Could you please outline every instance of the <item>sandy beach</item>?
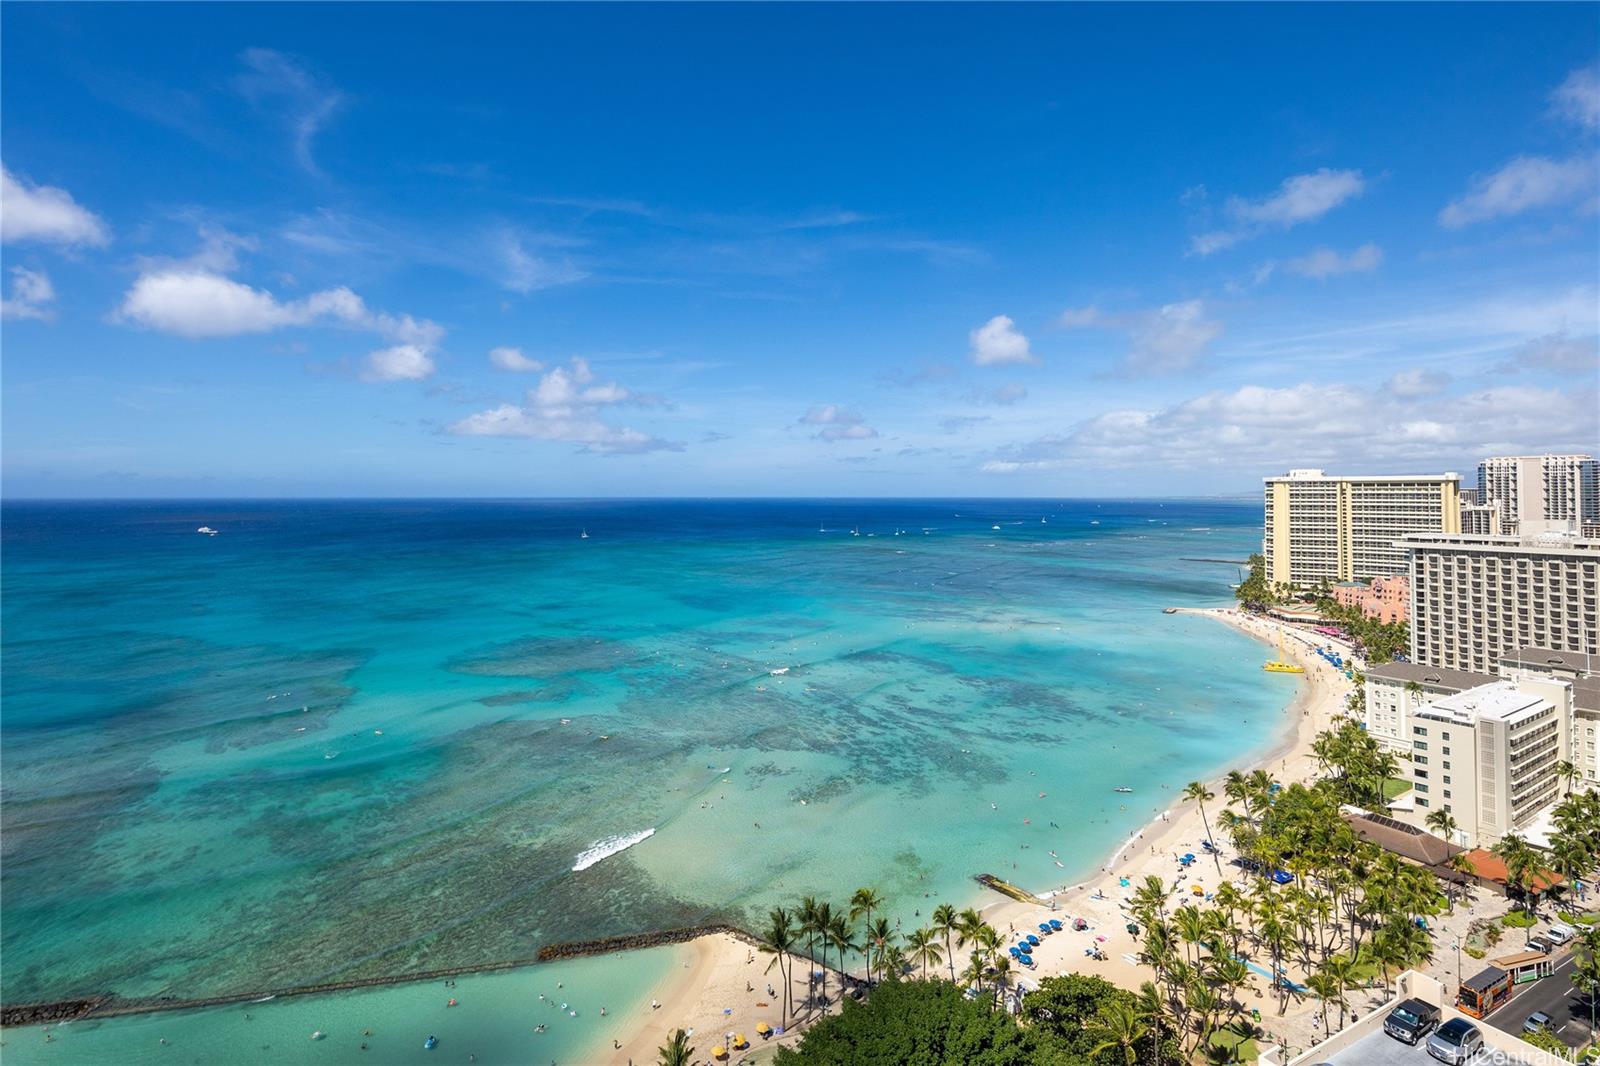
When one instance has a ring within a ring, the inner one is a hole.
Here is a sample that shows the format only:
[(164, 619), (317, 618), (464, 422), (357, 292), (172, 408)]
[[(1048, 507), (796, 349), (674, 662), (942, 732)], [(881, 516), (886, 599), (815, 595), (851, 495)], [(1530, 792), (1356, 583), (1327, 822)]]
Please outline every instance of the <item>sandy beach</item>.
[[(1031, 987), (1044, 977), (1072, 972), (1096, 974), (1132, 990), (1154, 975), (1136, 962), (1137, 943), (1126, 931), (1125, 896), (1147, 876), (1154, 875), (1174, 885), (1175, 896), (1212, 886), (1230, 873), (1226, 841), (1212, 837), (1225, 852), (1217, 862), (1203, 855), (1200, 843), (1206, 836), (1198, 806), (1176, 800), (1183, 783), (1167, 783), (1173, 803), (1124, 843), (1093, 878), (1050, 894), (1047, 908), (993, 896), (976, 904), (989, 922), (1004, 933), (1033, 931), (1042, 919), (1056, 916), (1070, 930), (1044, 939), (1033, 955), (1038, 969), (1020, 974), (1022, 988)], [(724, 1033), (744, 1033), (754, 1044), (744, 1052), (730, 1050), (730, 1062), (747, 1061), (775, 1043), (797, 1041), (805, 1023), (821, 1015), (804, 1009), (806, 966), (796, 965), (795, 998), (798, 1020), (786, 1037), (763, 1042), (754, 1030), (758, 1021), (779, 1025), (778, 1000), (766, 994), (779, 983), (771, 958), (732, 936), (718, 935), (694, 941), (684, 971), (664, 981), (658, 1007), (645, 1006), (637, 1030), (612, 1051), (616, 1063), (654, 1062), (656, 1050), (678, 1026), (694, 1030), (698, 1061), (709, 1061), (712, 1047), (724, 1044)], [(1314, 737), (1343, 712), (1351, 682), (1313, 651), (1324, 644), (1348, 654), (1338, 643), (1283, 627), (1283, 653), (1305, 669), (1304, 683), (1284, 713), (1280, 743), (1239, 770), (1266, 769), (1283, 784), (1314, 779), (1316, 769), (1309, 750)], [(1226, 608), (1184, 610), (1211, 617), (1275, 647), (1279, 626)], [(1224, 806), (1220, 779), (1207, 785), (1220, 797), (1206, 808), (1212, 819)], [(1188, 872), (1180, 870), (1176, 858), (1188, 851), (1203, 856)], [(1072, 918), (1084, 918), (1089, 929), (1070, 932)], [(837, 1005), (836, 977), (830, 976), (830, 999)], [(1105, 957), (1097, 960), (1085, 952), (1097, 945)], [(1255, 993), (1265, 994), (1266, 980), (1255, 981)]]

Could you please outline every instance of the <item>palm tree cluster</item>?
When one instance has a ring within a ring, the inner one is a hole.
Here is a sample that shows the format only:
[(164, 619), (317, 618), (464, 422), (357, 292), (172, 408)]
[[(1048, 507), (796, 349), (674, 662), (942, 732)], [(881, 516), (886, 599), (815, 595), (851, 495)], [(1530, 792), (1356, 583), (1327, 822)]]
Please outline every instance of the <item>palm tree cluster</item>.
[[(1239, 992), (1253, 979), (1244, 958), (1251, 953), (1268, 958), (1278, 1013), (1284, 1013), (1292, 997), (1308, 994), (1320, 1000), (1325, 1024), (1329, 1008), (1337, 1005), (1342, 1028), (1347, 1006), (1346, 993), (1357, 985), (1356, 974), (1372, 963), (1387, 972), (1432, 956), (1431, 936), (1421, 919), (1442, 909), (1444, 900), (1434, 876), (1360, 839), (1338, 810), (1353, 790), (1366, 795), (1379, 788), (1388, 768), (1363, 746), (1337, 731), (1319, 736), (1317, 746), (1333, 775), (1313, 786), (1281, 787), (1264, 771), (1230, 773), (1223, 784), (1227, 805), (1217, 816), (1218, 827), (1237, 851), (1242, 880), (1223, 882), (1209, 897), (1182, 899), (1178, 886), (1153, 876), (1134, 888), (1130, 911), (1142, 929), (1140, 960), (1156, 972), (1156, 981), (1147, 983), (1145, 1020), (1152, 1026), (1170, 1025), (1194, 1053), (1203, 1049), (1220, 1025), (1239, 1020), (1245, 1011)], [(1183, 794), (1198, 803), (1209, 833), (1211, 814), (1204, 805), (1216, 797), (1201, 782), (1193, 782)], [(1286, 978), (1290, 966), (1308, 975), (1298, 988)]]
[[(850, 953), (859, 952), (869, 983), (886, 978), (939, 977), (942, 963), (951, 982), (975, 988), (997, 1003), (1014, 984), (1005, 938), (974, 909), (958, 910), (943, 902), (932, 911), (929, 925), (901, 934), (884, 915), (885, 899), (873, 888), (860, 888), (852, 896), (848, 905), (837, 910), (827, 901), (806, 895), (793, 910), (779, 906), (770, 910), (761, 949), (774, 957), (768, 968), (778, 966), (785, 994), (781, 1009), (785, 1026), (794, 1013), (792, 972), (795, 958), (818, 959), (824, 965), (820, 997), (806, 1007), (826, 1006), (829, 956), (833, 953), (842, 972)], [(962, 952), (966, 952), (966, 965), (956, 969)]]
[(1343, 802), (1373, 809), (1381, 809), (1385, 806), (1384, 783), (1399, 773), (1400, 761), (1394, 754), (1381, 748), (1375, 739), (1352, 718), (1341, 718), (1333, 728), (1317, 735), (1312, 746), (1312, 754), (1324, 779), (1330, 782)]

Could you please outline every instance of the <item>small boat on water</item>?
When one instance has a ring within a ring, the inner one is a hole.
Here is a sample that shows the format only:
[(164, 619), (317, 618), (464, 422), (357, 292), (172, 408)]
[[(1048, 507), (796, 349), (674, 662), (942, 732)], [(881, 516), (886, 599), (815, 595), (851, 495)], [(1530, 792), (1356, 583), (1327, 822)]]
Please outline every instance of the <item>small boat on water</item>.
[(438, 1043), (437, 1037), (433, 1035), (429, 1035), (426, 1039), (423, 1045), (424, 1049), (431, 1050), (437, 1047)]
[(997, 524), (992, 526), (992, 531), (1000, 531), (1001, 527)]
[(581, 531), (580, 535), (580, 539), (589, 539), (586, 528)]
[(197, 533), (207, 535), (213, 536), (217, 535), (219, 531), (209, 526), (201, 526), (196, 531)]
[(1121, 786), (1113, 788), (1113, 792), (1126, 794), (1134, 791), (1131, 787), (1125, 786)]

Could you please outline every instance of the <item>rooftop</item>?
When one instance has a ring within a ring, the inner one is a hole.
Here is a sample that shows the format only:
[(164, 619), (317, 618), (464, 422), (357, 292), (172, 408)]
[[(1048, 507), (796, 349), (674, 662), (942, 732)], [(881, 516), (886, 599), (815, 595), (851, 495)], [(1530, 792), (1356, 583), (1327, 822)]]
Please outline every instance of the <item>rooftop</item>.
[(1568, 670), (1581, 674), (1600, 673), (1600, 657), (1576, 652), (1570, 652), (1535, 646), (1525, 646), (1500, 655), (1500, 662), (1507, 665)]
[(1473, 724), (1482, 720), (1497, 720), (1511, 724), (1551, 707), (1550, 702), (1542, 697), (1521, 692), (1514, 684), (1504, 681), (1495, 681), (1448, 695), (1432, 702), (1419, 710), (1418, 715), (1431, 718), (1445, 717), (1463, 724)]
[[(1504, 884), (1508, 881), (1508, 871), (1505, 863), (1488, 850), (1480, 848), (1467, 852), (1467, 858), (1472, 864), (1478, 878)], [(1543, 870), (1533, 874), (1533, 888), (1542, 891), (1565, 880), (1561, 875), (1550, 870)]]
[(1546, 532), (1529, 536), (1511, 535), (1425, 532), (1402, 536), (1394, 542), (1397, 547), (1413, 549), (1439, 547), (1498, 552), (1569, 555), (1600, 555), (1600, 540), (1574, 534)]
[(1408, 662), (1393, 662), (1368, 668), (1366, 677), (1390, 680), (1405, 683), (1413, 682), (1426, 687), (1456, 692), (1481, 686), (1498, 680), (1494, 676), (1449, 668), (1422, 665)]
[(1387, 851), (1425, 866), (1433, 867), (1444, 863), (1453, 855), (1465, 850), (1412, 825), (1380, 815), (1345, 812), (1344, 817), (1358, 836), (1370, 841)]
[(1330, 475), (1317, 468), (1293, 468), (1285, 474), (1265, 477), (1264, 482), (1269, 483), (1280, 481), (1339, 481), (1386, 482), (1459, 481), (1461, 477), (1460, 473), (1450, 472), (1438, 474), (1392, 475)]

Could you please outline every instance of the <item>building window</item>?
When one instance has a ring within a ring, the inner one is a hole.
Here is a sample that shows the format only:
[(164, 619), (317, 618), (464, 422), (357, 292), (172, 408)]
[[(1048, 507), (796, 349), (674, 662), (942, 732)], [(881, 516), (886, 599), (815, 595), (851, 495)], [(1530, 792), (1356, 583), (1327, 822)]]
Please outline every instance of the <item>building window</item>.
[(1450, 755), (1450, 748), (1446, 745), (1442, 750), (1443, 755)]
[(1414, 776), (1419, 779), (1426, 779), (1428, 776), (1428, 771), (1424, 770), (1418, 769), (1414, 771)]
[(1427, 784), (1418, 782), (1414, 786), (1414, 791), (1424, 793), (1429, 792), (1429, 788)]
[(1447, 770), (1451, 769), (1451, 763), (1447, 760), (1443, 762), (1443, 769)]
[(1443, 775), (1443, 783), (1447, 785), (1451, 783), (1451, 776), (1447, 774)]
[(1427, 750), (1427, 743), (1423, 741), (1413, 741), (1413, 748), (1416, 750)]
[(1443, 796), (1447, 799), (1451, 797), (1452, 793), (1450, 789), (1446, 789), (1442, 790)]
[(1419, 755), (1413, 755), (1412, 758), (1413, 763), (1426, 765), (1429, 759), (1425, 756)]
[(1420, 807), (1429, 807), (1429, 800), (1419, 797), (1415, 799), (1416, 805)]
[(1417, 726), (1413, 726), (1413, 734), (1420, 736), (1427, 736), (1427, 731), (1425, 727)]
[(1448, 731), (1441, 731), (1441, 739), (1447, 741), (1450, 739), (1450, 735)]

